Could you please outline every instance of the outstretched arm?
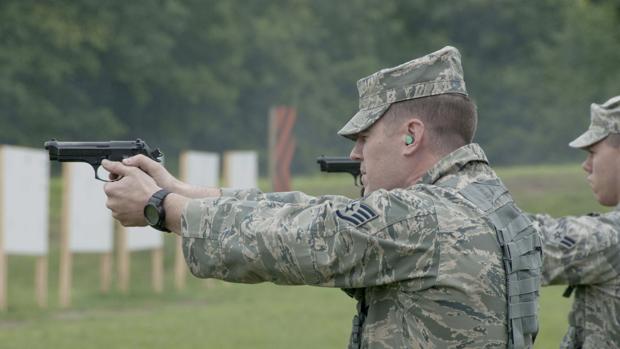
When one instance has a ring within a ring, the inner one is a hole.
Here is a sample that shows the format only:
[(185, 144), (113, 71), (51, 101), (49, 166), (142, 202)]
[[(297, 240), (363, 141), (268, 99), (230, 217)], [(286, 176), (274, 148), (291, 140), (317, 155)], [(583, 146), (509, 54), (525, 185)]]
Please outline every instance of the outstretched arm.
[[(335, 287), (366, 287), (386, 284), (404, 280), (415, 280), (422, 287), (435, 276), (439, 256), (435, 240), (436, 222), (434, 211), (415, 198), (379, 190), (358, 202), (341, 196), (312, 197), (298, 192), (264, 194), (256, 191), (249, 191), (242, 195), (193, 199), (174, 193), (168, 195), (164, 202), (167, 229), (183, 236), (183, 247), (185, 258), (193, 274), (200, 277), (214, 277), (230, 281), (249, 283), (267, 281), (283, 284), (305, 284)], [(121, 180), (106, 184), (104, 189), (108, 197), (107, 206), (112, 210), (114, 217), (126, 226), (146, 225), (143, 209), (150, 197), (162, 187), (144, 170), (117, 162), (104, 162), (104, 166), (110, 172), (124, 176)]]
[(218, 188), (194, 186), (184, 182), (172, 176), (162, 164), (151, 159), (143, 155), (138, 155), (122, 160), (123, 165), (139, 168), (153, 179), (160, 188), (164, 188), (174, 193), (190, 198), (195, 198), (216, 197), (221, 195), (221, 190)]
[(606, 282), (620, 274), (620, 243), (619, 239), (620, 223), (620, 212), (614, 211), (600, 216), (594, 215), (572, 216), (556, 218), (543, 214), (529, 215), (543, 240), (543, 284), (591, 285)]

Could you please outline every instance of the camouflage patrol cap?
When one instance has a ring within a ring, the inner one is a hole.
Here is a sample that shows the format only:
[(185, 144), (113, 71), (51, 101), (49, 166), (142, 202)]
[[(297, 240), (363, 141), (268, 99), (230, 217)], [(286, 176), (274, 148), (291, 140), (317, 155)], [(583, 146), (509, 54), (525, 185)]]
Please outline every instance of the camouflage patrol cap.
[(356, 83), (360, 95), (359, 104), (359, 110), (338, 133), (338, 134), (354, 140), (357, 134), (368, 128), (384, 114), (392, 103), (412, 99), (448, 93), (459, 93), (467, 96), (461, 63), (461, 57), (459, 52), (455, 47), (447, 46), (437, 51), (402, 64), (396, 67), (383, 69), (367, 77), (361, 79)]
[(586, 148), (604, 139), (611, 133), (620, 134), (620, 96), (617, 96), (610, 99), (601, 105), (594, 103), (591, 104), (591, 122), (588, 130), (576, 139), (569, 143), (569, 146), (575, 148)]

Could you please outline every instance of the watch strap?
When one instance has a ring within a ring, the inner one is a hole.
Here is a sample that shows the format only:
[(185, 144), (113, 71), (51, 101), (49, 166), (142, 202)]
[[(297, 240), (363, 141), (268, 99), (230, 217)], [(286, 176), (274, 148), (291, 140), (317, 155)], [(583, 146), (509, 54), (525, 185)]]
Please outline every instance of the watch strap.
[(170, 230), (166, 228), (165, 224), (165, 220), (166, 216), (165, 211), (163, 204), (166, 196), (172, 192), (166, 189), (160, 189), (152, 195), (147, 204), (148, 205), (152, 205), (156, 207), (159, 214), (159, 218), (156, 224), (151, 224), (152, 227), (158, 230), (166, 232), (170, 232)]

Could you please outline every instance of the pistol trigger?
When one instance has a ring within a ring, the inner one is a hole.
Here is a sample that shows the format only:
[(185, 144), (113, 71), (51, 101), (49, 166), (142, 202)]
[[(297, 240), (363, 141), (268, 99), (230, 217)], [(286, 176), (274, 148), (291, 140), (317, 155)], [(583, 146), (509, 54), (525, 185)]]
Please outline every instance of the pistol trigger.
[(101, 178), (100, 178), (98, 170), (99, 170), (100, 165), (95, 164), (91, 164), (95, 172), (95, 178), (98, 180), (105, 182), (107, 182), (107, 181)]
[(363, 183), (361, 178), (361, 174), (360, 174), (356, 176), (355, 177), (355, 186), (360, 188), (360, 196), (363, 197), (364, 195), (365, 188), (364, 187), (364, 183)]
[[(95, 178), (103, 182), (112, 182), (120, 180), (123, 176), (109, 172), (105, 169), (101, 170), (102, 168), (101, 164), (97, 164), (92, 164), (92, 165), (95, 170)], [(107, 177), (107, 179), (101, 178), (103, 177)]]
[(361, 178), (361, 174), (355, 174), (353, 175), (354, 179), (354, 184), (357, 188), (358, 187), (362, 185)]

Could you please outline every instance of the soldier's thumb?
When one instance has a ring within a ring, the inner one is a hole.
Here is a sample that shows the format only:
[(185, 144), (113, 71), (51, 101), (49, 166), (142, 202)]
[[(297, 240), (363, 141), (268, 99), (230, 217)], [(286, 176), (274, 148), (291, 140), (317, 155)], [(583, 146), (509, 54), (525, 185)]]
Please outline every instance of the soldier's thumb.
[(103, 168), (109, 172), (116, 175), (123, 176), (127, 175), (129, 171), (128, 167), (119, 162), (111, 161), (103, 159), (102, 164)]
[(125, 159), (122, 161), (124, 165), (137, 167), (148, 174), (152, 174), (159, 167), (159, 163), (141, 154)]

